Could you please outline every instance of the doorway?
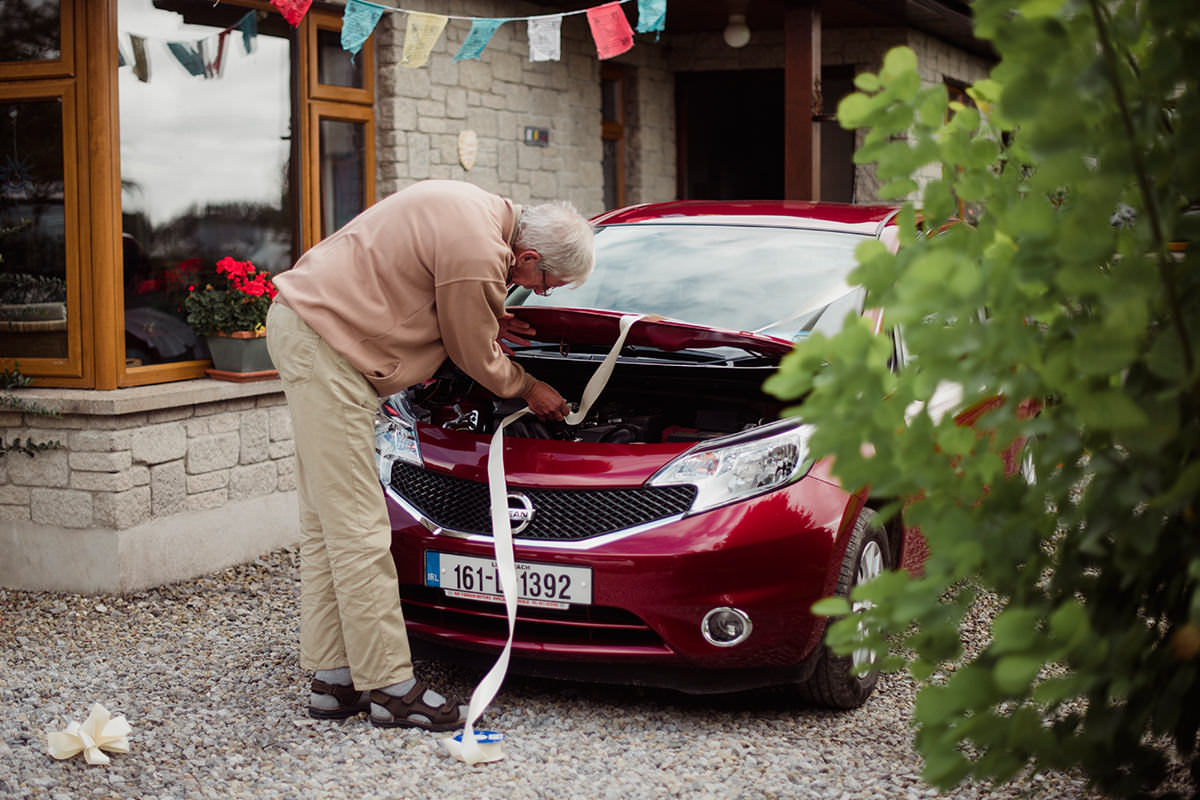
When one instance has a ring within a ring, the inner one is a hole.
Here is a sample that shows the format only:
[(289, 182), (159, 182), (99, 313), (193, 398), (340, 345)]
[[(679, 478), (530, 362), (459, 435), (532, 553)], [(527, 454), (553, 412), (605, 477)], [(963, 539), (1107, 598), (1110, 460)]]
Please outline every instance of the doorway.
[(726, 200), (784, 199), (784, 70), (740, 70), (678, 73), (676, 85), (678, 125), (678, 191), (680, 199)]

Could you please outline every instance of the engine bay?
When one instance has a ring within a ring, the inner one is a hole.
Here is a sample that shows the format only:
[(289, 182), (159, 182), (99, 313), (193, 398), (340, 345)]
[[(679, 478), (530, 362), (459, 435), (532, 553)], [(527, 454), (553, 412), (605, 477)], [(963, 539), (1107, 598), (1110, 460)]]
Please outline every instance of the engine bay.
[[(735, 362), (720, 360), (709, 363), (678, 363), (656, 359), (644, 361), (622, 358), (586, 419), (577, 425), (541, 421), (529, 414), (510, 424), (505, 433), (509, 437), (623, 444), (701, 441), (750, 429), (777, 419), (784, 404), (760, 391), (763, 381), (775, 370), (775, 359), (745, 359)], [(418, 420), (444, 429), (491, 435), (504, 417), (525, 406), (523, 400), (497, 398), (448, 361), (431, 380), (405, 391), (406, 404)], [(517, 356), (530, 373), (557, 389), (573, 407), (599, 362), (594, 358), (563, 357), (542, 352)]]

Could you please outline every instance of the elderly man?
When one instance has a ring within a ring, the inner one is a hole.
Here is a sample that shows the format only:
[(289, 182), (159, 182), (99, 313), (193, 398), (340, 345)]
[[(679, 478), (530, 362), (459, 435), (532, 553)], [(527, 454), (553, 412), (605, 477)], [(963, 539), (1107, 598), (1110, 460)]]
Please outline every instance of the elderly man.
[(565, 202), (523, 208), (466, 182), (425, 180), (380, 201), (304, 254), (293, 268), (275, 278), (279, 292), (268, 316), (267, 339), (293, 418), (301, 528), (301, 665), (314, 671), (308, 713), (317, 718), (345, 718), (367, 709), (376, 726), (449, 730), (462, 724), (466, 708), (428, 688), (414, 673), (390, 550), (391, 528), (373, 457), (374, 417), (380, 399), (431, 377), (446, 358), (499, 397), (521, 397), (540, 418), (561, 420), (569, 411), (560, 393), (506, 357), (500, 339), (533, 333), (503, 310), (507, 287), (515, 284), (540, 293), (585, 281), (594, 263), (591, 224)]

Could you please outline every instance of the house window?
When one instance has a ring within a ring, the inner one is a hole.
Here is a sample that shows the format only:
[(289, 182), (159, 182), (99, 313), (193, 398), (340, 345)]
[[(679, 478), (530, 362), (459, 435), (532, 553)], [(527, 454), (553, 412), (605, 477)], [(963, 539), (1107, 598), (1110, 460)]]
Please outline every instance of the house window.
[(19, 284), (8, 296), (27, 306), (33, 296), (51, 298), (37, 320), (0, 319), (0, 368), (17, 367), (42, 385), (108, 389), (203, 376), (208, 363), (204, 347), (186, 324), (183, 303), (187, 287), (214, 275), (216, 261), (228, 254), (274, 272), (287, 269), (303, 250), (374, 201), (373, 39), (352, 59), (340, 46), (341, 11), (314, 7), (294, 29), (264, 0), (0, 0), (0, 219), (0, 286)]
[(71, 49), (73, 26), (73, 5), (49, 0), (10, 0), (0, 18), (0, 359), (30, 375), (40, 370), (50, 374), (73, 375), (81, 371), (81, 335), (79, 249), (75, 238), (78, 230), (78, 176), (74, 125), (77, 93)]
[(60, 98), (0, 102), (0, 259), (0, 352), (13, 358), (48, 357), (65, 359), (68, 355), (66, 288), (66, 254), (62, 104)]
[(375, 191), (374, 170), (373, 49), (366, 45), (353, 59), (340, 45), (340, 16), (310, 11), (310, 26), (305, 40), (308, 68), (304, 87), (308, 101), (311, 144), (306, 147), (307, 171), (312, 182), (306, 228), (313, 242), (331, 234), (373, 202)]
[(291, 191), (293, 110), (290, 89), (292, 46), (287, 24), (279, 17), (231, 3), (187, 3), (146, 0), (119, 0), (118, 28), (134, 54), (118, 72), (120, 106), (121, 204), (123, 237), (125, 360), (129, 371), (145, 365), (205, 359), (208, 355), (204, 342), (186, 324), (183, 305), (190, 286), (216, 281), (215, 262), (226, 256), (253, 262), (258, 268), (278, 273), (292, 265), (296, 252), (293, 223), (297, 203)]
[(54, 0), (7, 0), (0, 15), (0, 62), (12, 62), (19, 63), (55, 61), (62, 57), (62, 12), (61, 3)]
[(625, 116), (624, 112), (625, 94), (625, 73), (622, 65), (606, 62), (601, 65), (602, 130), (602, 171), (605, 209), (612, 209), (625, 205)]
[(318, 139), (320, 173), (321, 221), (320, 229), (322, 238), (337, 230), (364, 209), (366, 200), (365, 186), (366, 178), (366, 166), (365, 162), (367, 127), (363, 121), (338, 119), (324, 117), (319, 120)]

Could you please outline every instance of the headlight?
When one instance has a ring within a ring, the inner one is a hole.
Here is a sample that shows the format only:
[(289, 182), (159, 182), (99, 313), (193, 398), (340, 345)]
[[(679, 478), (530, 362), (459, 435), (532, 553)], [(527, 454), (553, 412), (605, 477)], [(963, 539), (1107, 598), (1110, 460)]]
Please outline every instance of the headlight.
[(391, 481), (392, 462), (398, 460), (419, 466), (423, 465), (416, 430), (416, 421), (401, 393), (387, 399), (381, 406), (375, 420), (375, 448), (380, 480), (388, 485)]
[(652, 477), (649, 484), (655, 486), (689, 484), (696, 485), (697, 495), (691, 509), (692, 513), (706, 510), (769, 491), (797, 480), (805, 474), (811, 465), (808, 445), (813, 429), (811, 425), (801, 425), (791, 421), (781, 421), (749, 432), (706, 443), (691, 450), (670, 463)]

